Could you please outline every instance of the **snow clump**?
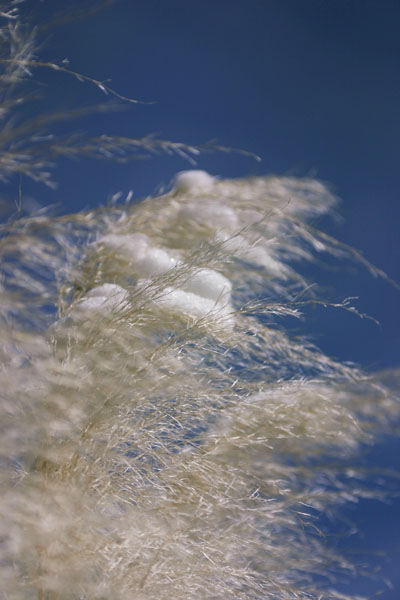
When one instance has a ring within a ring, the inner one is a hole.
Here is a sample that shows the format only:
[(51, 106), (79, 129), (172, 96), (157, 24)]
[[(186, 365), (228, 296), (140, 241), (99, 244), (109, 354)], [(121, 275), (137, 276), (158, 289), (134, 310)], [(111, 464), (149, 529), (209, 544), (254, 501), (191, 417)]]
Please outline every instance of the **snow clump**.
[(180, 192), (192, 192), (208, 190), (212, 188), (216, 180), (216, 178), (202, 170), (188, 170), (177, 173), (173, 181), (174, 190)]

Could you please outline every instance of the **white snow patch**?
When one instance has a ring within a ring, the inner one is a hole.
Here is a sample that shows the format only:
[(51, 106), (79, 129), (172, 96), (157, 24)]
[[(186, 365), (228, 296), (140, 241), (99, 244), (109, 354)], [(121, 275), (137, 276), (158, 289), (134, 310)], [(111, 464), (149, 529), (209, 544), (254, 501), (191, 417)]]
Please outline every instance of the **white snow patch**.
[(99, 316), (99, 313), (108, 314), (129, 307), (127, 290), (115, 284), (106, 283), (100, 286), (95, 287), (87, 293), (86, 297), (82, 298), (73, 308), (69, 316), (73, 322), (77, 322)]
[(183, 290), (217, 302), (224, 302), (225, 304), (229, 302), (232, 288), (231, 282), (223, 275), (214, 270), (208, 269), (201, 269), (190, 277), (182, 286)]
[(110, 233), (99, 239), (98, 242), (102, 244), (107, 248), (120, 254), (125, 258), (134, 262), (140, 261), (144, 256), (148, 247), (148, 237), (145, 235), (140, 233), (126, 234), (118, 234)]
[(157, 247), (147, 247), (145, 254), (136, 264), (136, 269), (139, 276), (144, 277), (148, 277), (160, 275), (166, 272), (177, 265), (177, 261), (165, 250)]
[(179, 211), (179, 215), (184, 219), (190, 220), (210, 227), (214, 229), (223, 228), (232, 232), (237, 231), (240, 227), (239, 221), (237, 215), (234, 210), (226, 205), (215, 200), (213, 201), (208, 200), (200, 201), (186, 203)]
[(216, 302), (213, 300), (182, 289), (175, 289), (171, 287), (167, 287), (161, 297), (157, 299), (156, 303), (163, 308), (167, 309), (174, 312), (179, 312), (197, 318), (209, 316), (216, 318), (223, 318), (225, 324), (231, 324), (231, 318), (229, 315), (230, 304)]
[(181, 192), (208, 191), (214, 184), (216, 180), (213, 176), (202, 170), (186, 170), (188, 171), (183, 171), (176, 174), (173, 180), (174, 189)]
[(146, 278), (160, 275), (166, 272), (178, 264), (178, 261), (165, 249), (156, 247), (151, 245), (149, 239), (146, 235), (139, 233), (131, 234), (108, 234), (99, 240), (104, 246), (118, 253), (126, 259), (133, 263), (136, 273), (139, 277)]
[(116, 284), (109, 283), (105, 283), (92, 289), (88, 292), (87, 292), (86, 296), (90, 298), (99, 297), (105, 297), (108, 299), (112, 299), (117, 302), (122, 302), (127, 300), (128, 294), (126, 290), (120, 286)]
[(269, 274), (280, 278), (284, 278), (288, 276), (290, 269), (286, 265), (275, 258), (271, 252), (265, 246), (260, 243), (251, 245), (243, 236), (239, 235), (232, 237), (226, 235), (219, 232), (216, 236), (217, 242), (222, 242), (224, 250), (231, 253), (235, 256), (253, 264), (264, 267)]

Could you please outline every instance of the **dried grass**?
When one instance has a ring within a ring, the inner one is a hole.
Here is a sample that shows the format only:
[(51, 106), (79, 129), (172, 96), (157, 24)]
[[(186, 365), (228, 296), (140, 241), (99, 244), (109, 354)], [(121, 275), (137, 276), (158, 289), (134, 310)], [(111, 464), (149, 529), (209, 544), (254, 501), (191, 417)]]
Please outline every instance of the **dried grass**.
[[(353, 251), (309, 226), (313, 217), (332, 211), (336, 200), (317, 180), (269, 177), (219, 181), (197, 172), (179, 176), (170, 192), (134, 206), (110, 207), (57, 218), (42, 214), (13, 220), (1, 226), (1, 404), (0, 597), (14, 600), (143, 599), (222, 600), (355, 598), (335, 591), (335, 581), (340, 573), (354, 574), (356, 568), (327, 543), (315, 522), (317, 514), (332, 514), (342, 503), (383, 493), (357, 464), (357, 452), (398, 416), (398, 398), (375, 377), (327, 357), (308, 342), (287, 334), (282, 317), (300, 317), (305, 302), (320, 302), (301, 275), (301, 262), (312, 260), (316, 252), (352, 259)], [(21, 35), (12, 3), (3, 3), (0, 9), (12, 22), (6, 32), (17, 49), (6, 65), (1, 81), (4, 112), (13, 109), (12, 91), (29, 67), (33, 41)], [(30, 150), (15, 157), (2, 145), (1, 173), (22, 172), (46, 183), (46, 169)], [(353, 310), (347, 300), (342, 308)]]

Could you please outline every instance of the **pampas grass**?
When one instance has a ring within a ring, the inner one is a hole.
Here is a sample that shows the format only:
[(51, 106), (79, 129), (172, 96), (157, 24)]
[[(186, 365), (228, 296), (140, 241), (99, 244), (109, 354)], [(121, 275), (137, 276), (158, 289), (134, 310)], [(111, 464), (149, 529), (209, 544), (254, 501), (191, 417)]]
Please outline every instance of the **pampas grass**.
[[(144, 599), (320, 599), (353, 597), (335, 590), (335, 581), (340, 573), (353, 574), (356, 567), (325, 541), (314, 521), (317, 514), (332, 515), (342, 503), (378, 494), (370, 476), (357, 467), (357, 454), (398, 415), (398, 399), (377, 377), (331, 359), (307, 341), (287, 334), (286, 320), (300, 318), (303, 306), (320, 301), (301, 274), (301, 264), (325, 253), (352, 260), (355, 252), (310, 226), (311, 219), (334, 210), (336, 200), (322, 183), (309, 179), (268, 177), (222, 180), (200, 171), (179, 173), (168, 192), (135, 205), (115, 206), (59, 217), (42, 214), (13, 219), (2, 225), (1, 377), (1, 516), (0, 573), (2, 598), (15, 600)], [(2, 82), (13, 87), (26, 72), (25, 57), (31, 50), (31, 38), (20, 37), (14, 3), (5, 3), (1, 11), (12, 23), (3, 34), (21, 47), (4, 71)], [(22, 172), (46, 183), (46, 168), (27, 147), (17, 158), (5, 154), (2, 173)], [(357, 312), (348, 300), (331, 306)]]

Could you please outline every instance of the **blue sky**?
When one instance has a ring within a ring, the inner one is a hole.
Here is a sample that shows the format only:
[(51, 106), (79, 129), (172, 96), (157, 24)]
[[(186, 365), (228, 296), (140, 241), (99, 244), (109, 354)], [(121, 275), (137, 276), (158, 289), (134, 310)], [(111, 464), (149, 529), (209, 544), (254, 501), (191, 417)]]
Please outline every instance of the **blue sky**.
[[(314, 175), (329, 183), (341, 200), (342, 223), (322, 222), (323, 229), (364, 252), (365, 257), (400, 282), (400, 248), (398, 228), (400, 214), (398, 165), (400, 133), (400, 1), (391, 0), (121, 0), (88, 19), (44, 32), (41, 56), (53, 61), (68, 57), (72, 69), (102, 80), (112, 77), (112, 86), (122, 94), (155, 104), (133, 106), (126, 111), (88, 117), (76, 124), (76, 128), (91, 133), (111, 133), (136, 137), (151, 133), (169, 139), (198, 145), (216, 138), (219, 144), (252, 151), (262, 158), (261, 162), (235, 154), (208, 154), (200, 156), (197, 167), (223, 177), (273, 174)], [(325, 296), (335, 300), (359, 295), (358, 308), (379, 320), (381, 327), (339, 311), (311, 312), (306, 327), (324, 350), (342, 360), (355, 361), (371, 371), (399, 365), (399, 291), (362, 270), (344, 266), (341, 270), (317, 270)], [(24, 192), (43, 203), (59, 202), (64, 211), (73, 211), (102, 204), (112, 193), (133, 189), (137, 198), (154, 192), (160, 184), (167, 184), (175, 172), (191, 167), (180, 158), (162, 157), (120, 165), (90, 161), (76, 163), (60, 162), (55, 173), (60, 185), (56, 193), (25, 183)], [(365, 545), (372, 549), (400, 547), (400, 504), (387, 507), (363, 502), (350, 516), (361, 520), (366, 531)], [(46, 92), (48, 105), (68, 107), (105, 100), (96, 88), (44, 70), (34, 75)], [(392, 442), (372, 453), (371, 462), (384, 461), (399, 465), (400, 445)], [(62, 0), (45, 0), (34, 6), (34, 20), (44, 23), (55, 8), (66, 6)], [(398, 577), (395, 561), (385, 568), (394, 581)], [(398, 592), (385, 591), (381, 600), (397, 600)]]

